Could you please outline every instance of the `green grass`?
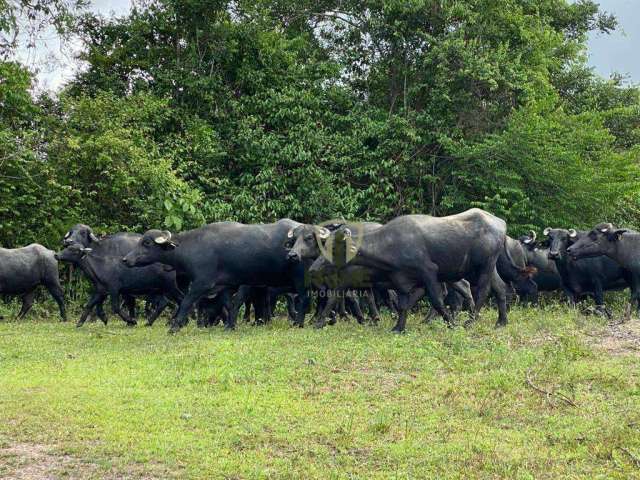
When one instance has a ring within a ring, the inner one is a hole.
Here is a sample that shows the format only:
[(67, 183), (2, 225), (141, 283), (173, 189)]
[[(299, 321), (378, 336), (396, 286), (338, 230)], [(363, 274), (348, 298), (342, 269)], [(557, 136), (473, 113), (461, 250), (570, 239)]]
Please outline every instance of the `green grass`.
[[(539, 310), (514, 308), (507, 328), (494, 330), (495, 311), (484, 311), (482, 320), (470, 330), (444, 328), (440, 321), (426, 326), (412, 316), (405, 336), (390, 335), (391, 318), (376, 327), (362, 327), (352, 322), (318, 330), (289, 328), (284, 318), (264, 327), (242, 325), (232, 334), (218, 327), (203, 331), (191, 325), (175, 337), (168, 336), (161, 320), (152, 328), (127, 328), (113, 318), (107, 327), (95, 322), (79, 329), (51, 318), (0, 322), (0, 447), (20, 443), (52, 446), (57, 452), (98, 466), (79, 478), (128, 475), (132, 478), (553, 478), (640, 478), (640, 358), (636, 354), (612, 355), (593, 345), (593, 337), (584, 333), (607, 331), (605, 320), (582, 316), (561, 306)], [(553, 393), (547, 396), (526, 383), (527, 374), (535, 386)]]

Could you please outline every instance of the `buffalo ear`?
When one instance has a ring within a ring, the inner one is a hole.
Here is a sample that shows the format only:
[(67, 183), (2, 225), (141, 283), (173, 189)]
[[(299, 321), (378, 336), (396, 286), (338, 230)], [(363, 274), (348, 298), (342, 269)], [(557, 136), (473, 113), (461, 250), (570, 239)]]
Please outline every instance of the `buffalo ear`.
[(621, 239), (622, 235), (628, 230), (624, 229), (619, 229), (614, 232), (613, 231), (613, 236), (612, 240), (616, 241)]

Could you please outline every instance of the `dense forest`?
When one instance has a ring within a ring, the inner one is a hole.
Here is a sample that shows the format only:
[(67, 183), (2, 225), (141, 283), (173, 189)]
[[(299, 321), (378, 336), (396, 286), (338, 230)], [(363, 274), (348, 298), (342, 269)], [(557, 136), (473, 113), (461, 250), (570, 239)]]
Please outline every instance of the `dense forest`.
[[(268, 222), (285, 216), (308, 223), (334, 218), (386, 220), (403, 213), (446, 215), (477, 205), (507, 219), (512, 234), (543, 226), (586, 227), (603, 220), (640, 227), (640, 90), (619, 77), (603, 79), (586, 66), (586, 42), (589, 31), (611, 32), (618, 23), (592, 0), (208, 0), (138, 0), (128, 15), (109, 19), (89, 12), (78, 3), (64, 0), (0, 0), (0, 244), (6, 247), (37, 241), (54, 247), (71, 224), (81, 221), (102, 232), (165, 227), (176, 231), (216, 221)], [(60, 34), (81, 42), (82, 70), (59, 93), (33, 95), (31, 71), (11, 59), (17, 44), (15, 32), (25, 21), (33, 25), (54, 24)]]

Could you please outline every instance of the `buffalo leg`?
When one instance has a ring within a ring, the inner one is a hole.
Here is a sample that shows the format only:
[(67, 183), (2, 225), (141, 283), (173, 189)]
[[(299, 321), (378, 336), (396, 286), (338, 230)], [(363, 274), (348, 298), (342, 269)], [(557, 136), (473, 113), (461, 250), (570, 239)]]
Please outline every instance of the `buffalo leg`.
[(398, 319), (396, 325), (392, 329), (392, 333), (402, 333), (405, 331), (406, 323), (406, 318), (407, 312), (410, 306), (410, 293), (398, 291)]
[(149, 316), (147, 321), (146, 326), (152, 326), (155, 321), (162, 313), (169, 303), (168, 299), (163, 296), (162, 297), (154, 299), (154, 303), (155, 307), (153, 312)]
[(21, 309), (17, 317), (19, 319), (23, 319), (27, 314), (32, 307), (34, 302), (35, 294), (35, 290), (27, 293), (22, 296), (22, 304)]
[(301, 328), (305, 327), (304, 326), (304, 321), (307, 310), (308, 310), (311, 299), (309, 293), (305, 290), (304, 292), (300, 292), (297, 297), (296, 314), (296, 318), (293, 324)]
[(188, 316), (193, 306), (200, 298), (214, 290), (215, 285), (209, 284), (199, 283), (196, 281), (191, 283), (188, 291), (179, 306), (171, 322), (169, 333), (175, 333), (185, 326), (188, 321)]
[(496, 269), (494, 271), (491, 278), (491, 288), (495, 296), (498, 306), (499, 316), (495, 327), (499, 327), (507, 325), (507, 298), (506, 291), (508, 287), (505, 283), (499, 276)]
[(325, 321), (326, 317), (334, 308), (337, 304), (339, 299), (338, 299), (337, 295), (330, 295), (328, 290), (326, 300), (322, 309), (319, 309), (319, 315), (317, 311), (316, 313), (317, 317), (314, 322), (314, 328), (323, 328), (326, 322)]
[[(126, 307), (128, 311), (128, 317), (130, 321), (136, 323), (136, 314), (137, 316), (136, 307), (136, 302), (135, 297), (128, 295), (123, 295), (124, 302), (123, 302)], [(122, 309), (119, 310), (122, 312)]]
[(347, 318), (346, 306), (345, 301), (344, 290), (340, 296), (337, 290), (333, 290), (334, 294), (339, 295), (338, 297), (337, 307), (338, 313), (340, 318), (343, 319)]
[(636, 274), (632, 274), (631, 283), (631, 289), (630, 304), (631, 310), (635, 306), (638, 314), (640, 314), (640, 275)]
[(448, 326), (453, 326), (451, 315), (444, 305), (441, 285), (437, 278), (437, 268), (434, 264), (433, 268), (425, 269), (422, 277), (427, 296), (431, 304), (442, 317)]
[(234, 330), (236, 327), (236, 321), (238, 312), (239, 304), (233, 304), (231, 292), (229, 289), (225, 289), (220, 292), (221, 300), (221, 304), (223, 305), (223, 309), (226, 308), (228, 313), (227, 317), (224, 321), (224, 326), (225, 330)]
[[(430, 304), (427, 314), (424, 319), (423, 323), (431, 323), (438, 315), (438, 313), (434, 306)], [(443, 302), (447, 305), (447, 297), (451, 294), (447, 289), (445, 284), (441, 284), (441, 294), (443, 297)], [(421, 298), (417, 298), (411, 305), (411, 309)], [(424, 296), (426, 290), (422, 289), (422, 295)], [(414, 292), (412, 292), (412, 297), (414, 296)]]
[(373, 289), (369, 289), (365, 292), (365, 296), (369, 307), (369, 311), (370, 321), (376, 325), (379, 321), (380, 316), (378, 308), (376, 302)]
[(104, 310), (103, 303), (104, 302), (98, 302), (95, 307), (95, 313), (98, 317), (103, 323), (103, 324), (107, 326), (108, 318)]
[(120, 297), (119, 292), (115, 291), (110, 292), (112, 310), (114, 314), (120, 316), (125, 323), (129, 326), (133, 326), (136, 325), (136, 321), (131, 318), (121, 307)]
[(296, 299), (293, 295), (289, 294), (285, 294), (285, 299), (287, 306), (287, 311), (288, 317), (290, 321), (294, 321), (296, 318), (297, 313), (295, 309), (295, 305)]
[(243, 321), (246, 323), (250, 323), (251, 319), (251, 308), (252, 304), (250, 300), (247, 299), (244, 303), (244, 308), (245, 306), (243, 317)]
[(473, 316), (473, 320), (466, 322), (464, 326), (468, 326), (478, 318), (479, 312), (486, 301), (491, 288), (492, 276), (496, 270), (495, 265), (490, 270), (486, 270), (479, 275), (474, 286), (475, 294), (475, 311)]
[(453, 290), (460, 294), (464, 298), (463, 306), (468, 309), (469, 313), (472, 317), (475, 315), (475, 304), (473, 296), (471, 290), (469, 282), (465, 280), (459, 280), (461, 281), (451, 283), (450, 286)]
[(81, 327), (85, 322), (90, 313), (95, 306), (100, 303), (104, 302), (106, 296), (104, 293), (100, 293), (96, 292), (91, 296), (84, 309), (79, 320), (76, 325), (76, 327)]
[(599, 314), (603, 314), (608, 317), (612, 316), (607, 311), (604, 302), (604, 290), (602, 284), (599, 280), (594, 280), (594, 300), (596, 304), (596, 310)]
[(251, 301), (251, 287), (247, 286), (241, 286), (236, 293), (232, 298), (230, 309), (229, 313), (230, 317), (227, 325), (232, 324), (234, 326), (230, 328), (235, 328), (237, 317), (238, 312), (241, 305), (245, 303), (245, 312), (250, 311)]
[(67, 320), (64, 298), (64, 294), (59, 282), (52, 282), (44, 285), (57, 304), (60, 312), (61, 321), (66, 322)]
[(353, 291), (344, 291), (344, 302), (349, 305), (351, 313), (355, 316), (358, 323), (360, 324), (364, 324), (365, 318), (357, 298)]

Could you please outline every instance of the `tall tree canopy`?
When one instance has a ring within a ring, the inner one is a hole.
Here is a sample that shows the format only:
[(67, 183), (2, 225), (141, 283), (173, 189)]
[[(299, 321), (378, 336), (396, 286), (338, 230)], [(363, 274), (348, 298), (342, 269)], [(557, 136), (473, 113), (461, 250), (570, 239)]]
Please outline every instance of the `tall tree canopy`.
[[(581, 227), (606, 219), (640, 225), (637, 184), (640, 129), (639, 90), (618, 78), (603, 80), (585, 66), (585, 40), (591, 30), (610, 31), (616, 27), (616, 19), (598, 9), (596, 1), (540, 0), (384, 0), (258, 1), (148, 0), (136, 2), (129, 15), (112, 19), (89, 14), (78, 16), (75, 28), (83, 46), (81, 58), (87, 66), (56, 99), (29, 100), (24, 82), (13, 89), (33, 111), (27, 115), (34, 144), (25, 147), (49, 183), (48, 227), (28, 226), (55, 238), (55, 229), (78, 220), (95, 223), (105, 230), (159, 226), (180, 229), (215, 220), (269, 221), (286, 216), (310, 222), (339, 217), (386, 220), (401, 213), (420, 212), (442, 215), (478, 205), (506, 218), (513, 232), (548, 224)], [(18, 218), (9, 226), (0, 212), (0, 236), (22, 241), (27, 237)], [(0, 177), (0, 210), (16, 183)], [(33, 209), (37, 206), (16, 200), (9, 209)]]

